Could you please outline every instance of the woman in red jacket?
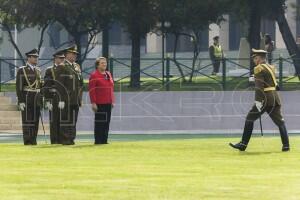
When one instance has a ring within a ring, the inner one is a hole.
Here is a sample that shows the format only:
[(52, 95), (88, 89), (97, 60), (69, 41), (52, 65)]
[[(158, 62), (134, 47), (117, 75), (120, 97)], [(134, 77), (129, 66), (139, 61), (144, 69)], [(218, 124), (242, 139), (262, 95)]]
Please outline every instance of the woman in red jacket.
[(95, 144), (107, 144), (108, 135), (111, 116), (111, 111), (114, 104), (114, 84), (112, 76), (110, 72), (106, 71), (107, 65), (107, 61), (105, 57), (100, 57), (96, 59), (95, 66), (96, 70), (90, 75), (89, 82), (89, 92), (90, 100), (92, 105), (92, 109), (95, 113), (94, 134), (95, 140)]

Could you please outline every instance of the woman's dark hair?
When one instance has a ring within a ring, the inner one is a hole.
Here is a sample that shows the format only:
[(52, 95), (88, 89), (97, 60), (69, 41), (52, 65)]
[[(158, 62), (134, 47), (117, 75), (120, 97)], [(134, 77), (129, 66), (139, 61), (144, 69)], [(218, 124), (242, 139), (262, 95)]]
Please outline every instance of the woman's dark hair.
[(96, 70), (101, 60), (108, 60), (104, 57), (98, 57), (95, 62), (95, 68)]

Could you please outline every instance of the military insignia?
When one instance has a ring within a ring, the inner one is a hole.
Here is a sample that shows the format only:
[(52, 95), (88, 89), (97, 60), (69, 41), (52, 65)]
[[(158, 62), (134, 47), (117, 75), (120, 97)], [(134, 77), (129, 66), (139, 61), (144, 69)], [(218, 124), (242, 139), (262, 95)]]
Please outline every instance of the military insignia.
[(259, 65), (255, 67), (254, 70), (254, 74), (258, 74), (259, 73), (264, 69)]

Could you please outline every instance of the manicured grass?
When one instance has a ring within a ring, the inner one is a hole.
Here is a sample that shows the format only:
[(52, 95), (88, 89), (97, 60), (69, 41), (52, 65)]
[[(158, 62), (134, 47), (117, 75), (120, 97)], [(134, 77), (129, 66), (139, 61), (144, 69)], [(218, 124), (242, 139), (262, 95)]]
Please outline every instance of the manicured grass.
[(239, 138), (203, 138), (168, 140), (156, 140), (121, 142), (113, 142), (109, 145), (97, 146), (82, 142), (74, 146), (53, 146), (42, 144), (35, 147), (22, 146), (21, 144), (0, 144), (0, 194), (1, 200), (56, 200), (60, 199), (71, 200), (80, 200), (84, 199), (93, 200), (136, 200), (207, 200), (236, 200), (247, 199), (260, 200), (299, 199), (300, 193), (300, 137), (291, 137), (292, 144), (292, 152), (281, 153), (280, 137), (276, 137), (252, 138), (248, 152), (238, 152), (228, 147), (228, 142), (232, 141), (237, 142)]

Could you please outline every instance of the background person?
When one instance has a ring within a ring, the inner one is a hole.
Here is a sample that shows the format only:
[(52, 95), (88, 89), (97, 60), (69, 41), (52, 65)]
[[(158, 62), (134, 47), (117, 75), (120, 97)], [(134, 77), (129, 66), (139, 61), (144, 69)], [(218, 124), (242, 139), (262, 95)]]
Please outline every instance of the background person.
[(273, 52), (275, 48), (274, 46), (274, 42), (269, 34), (265, 34), (265, 50), (267, 51), (267, 55), (268, 63), (270, 63), (271, 65), (273, 57)]
[(107, 67), (107, 59), (104, 57), (100, 57), (96, 59), (95, 66), (96, 70), (90, 75), (89, 82), (89, 92), (90, 100), (92, 105), (92, 109), (95, 113), (94, 132), (95, 144), (107, 144), (110, 123), (111, 117), (111, 112), (115, 101), (114, 94), (114, 82), (112, 76), (110, 72), (106, 71)]
[(221, 45), (219, 43), (219, 36), (215, 36), (213, 39), (213, 43), (209, 48), (209, 52), (210, 58), (212, 62), (213, 66), (213, 70), (212, 75), (217, 75), (219, 72), (221, 61), (223, 57), (223, 51)]

